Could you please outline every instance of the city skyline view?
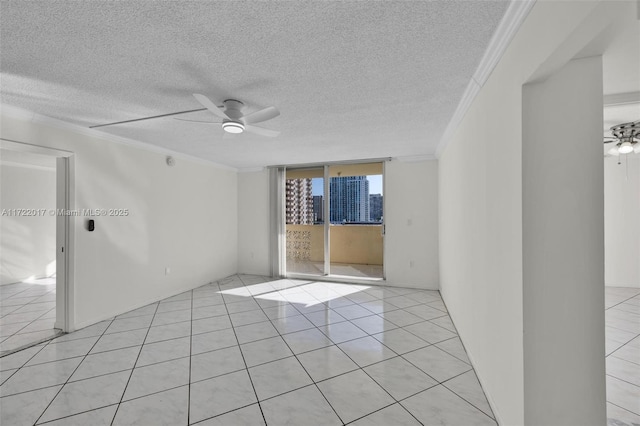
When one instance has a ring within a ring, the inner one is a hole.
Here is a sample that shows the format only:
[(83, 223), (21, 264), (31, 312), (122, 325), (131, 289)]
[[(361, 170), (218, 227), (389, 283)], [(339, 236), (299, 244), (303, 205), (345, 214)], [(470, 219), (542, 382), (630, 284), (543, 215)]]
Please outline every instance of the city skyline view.
[[(382, 179), (382, 175), (368, 175), (366, 177), (369, 182), (369, 194), (378, 194), (383, 195)], [(323, 195), (323, 178), (312, 178), (312, 195)]]
[[(328, 219), (332, 224), (357, 223), (381, 223), (383, 215), (383, 194), (370, 192), (371, 181), (377, 186), (373, 188), (381, 191), (382, 175), (361, 175), (359, 176), (338, 176), (329, 178), (329, 216), (325, 218), (324, 182), (322, 178), (295, 178), (286, 180), (286, 224), (315, 224), (322, 223)], [(313, 184), (315, 180), (315, 189)]]

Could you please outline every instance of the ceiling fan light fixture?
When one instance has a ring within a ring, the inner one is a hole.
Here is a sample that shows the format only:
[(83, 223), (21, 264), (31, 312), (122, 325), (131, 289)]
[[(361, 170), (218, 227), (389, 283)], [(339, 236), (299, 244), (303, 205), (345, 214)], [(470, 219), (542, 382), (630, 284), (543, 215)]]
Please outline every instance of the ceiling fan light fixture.
[(621, 143), (618, 148), (618, 152), (621, 154), (628, 154), (634, 151), (633, 145), (628, 141), (624, 141), (626, 142)]
[(238, 121), (226, 121), (222, 123), (222, 127), (226, 132), (234, 134), (238, 134), (244, 132), (245, 128), (244, 124)]

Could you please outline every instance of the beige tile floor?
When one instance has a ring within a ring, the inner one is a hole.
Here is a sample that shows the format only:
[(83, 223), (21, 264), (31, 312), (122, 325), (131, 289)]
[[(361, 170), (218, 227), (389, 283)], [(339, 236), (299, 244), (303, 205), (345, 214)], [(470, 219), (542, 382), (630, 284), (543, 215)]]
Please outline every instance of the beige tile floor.
[[(161, 424), (285, 424), (431, 424), (495, 424), (492, 413), (438, 292), (393, 288), (263, 278), (238, 275), (147, 306), (25, 350), (0, 358), (0, 424)], [(640, 425), (640, 289), (606, 287), (607, 386), (608, 424), (612, 426)], [(3, 304), (2, 317), (15, 314), (26, 305), (50, 302), (52, 288), (13, 287), (1, 291), (10, 304)], [(3, 339), (19, 334), (9, 324), (25, 323), (21, 330), (46, 316), (44, 308), (25, 312), (44, 312), (36, 319), (0, 324)], [(25, 299), (25, 305), (13, 304), (19, 299)]]
[(496, 425), (491, 410), (438, 292), (409, 289), (268, 278), (240, 275), (197, 288), (0, 359), (0, 423), (4, 425), (62, 424), (223, 425), (251, 424), (288, 425), (374, 424), (395, 425), (441, 424), (446, 425)]

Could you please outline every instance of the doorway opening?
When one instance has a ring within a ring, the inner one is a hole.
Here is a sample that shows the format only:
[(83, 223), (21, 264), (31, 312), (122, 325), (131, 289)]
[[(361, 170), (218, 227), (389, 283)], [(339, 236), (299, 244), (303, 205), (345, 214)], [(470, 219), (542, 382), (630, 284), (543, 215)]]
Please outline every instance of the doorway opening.
[(2, 253), (0, 275), (0, 357), (50, 339), (68, 330), (69, 254), (72, 249), (69, 244), (69, 209), (70, 193), (71, 153), (1, 139), (0, 152), (0, 213), (0, 249)]

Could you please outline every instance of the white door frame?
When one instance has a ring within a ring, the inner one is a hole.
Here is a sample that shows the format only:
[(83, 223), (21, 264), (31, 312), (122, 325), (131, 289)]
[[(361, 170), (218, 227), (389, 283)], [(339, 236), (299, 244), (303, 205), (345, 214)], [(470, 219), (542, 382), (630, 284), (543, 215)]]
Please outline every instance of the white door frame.
[(66, 214), (60, 214), (61, 211), (69, 212), (75, 209), (75, 181), (74, 152), (51, 148), (0, 138), (0, 148), (15, 151), (51, 156), (56, 158), (56, 211), (52, 213), (56, 215), (56, 319), (54, 327), (65, 332), (73, 331), (73, 326), (75, 317), (74, 294), (74, 278), (75, 244), (73, 220), (75, 216)]

